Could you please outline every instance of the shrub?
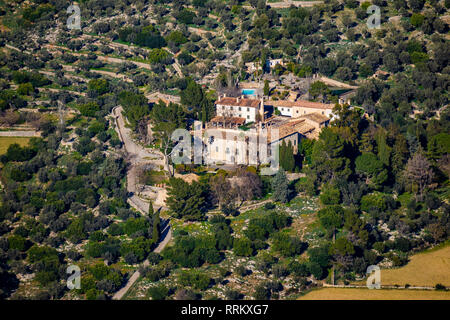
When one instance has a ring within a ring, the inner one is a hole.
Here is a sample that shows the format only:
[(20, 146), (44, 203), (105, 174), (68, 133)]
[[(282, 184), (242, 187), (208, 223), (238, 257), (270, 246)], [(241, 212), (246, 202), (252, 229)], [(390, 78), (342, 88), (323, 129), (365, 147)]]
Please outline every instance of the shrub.
[(438, 290), (446, 290), (446, 287), (443, 285), (439, 283), (435, 285), (435, 289)]
[(236, 270), (234, 270), (237, 275), (244, 277), (247, 273), (247, 269), (242, 265), (239, 266), (234, 269)]
[(93, 102), (89, 102), (91, 103), (84, 104), (79, 106), (78, 108), (80, 112), (83, 116), (94, 117), (96, 112), (100, 110), (100, 108), (97, 103)]
[(270, 298), (270, 291), (265, 284), (261, 284), (257, 286), (256, 285), (253, 296), (256, 300), (266, 300)]
[(362, 197), (361, 202), (361, 210), (368, 212), (374, 210), (378, 212), (382, 212), (386, 210), (387, 209), (387, 205), (386, 200), (383, 194), (379, 193), (372, 193), (374, 194), (369, 194)]
[(322, 204), (327, 205), (335, 205), (340, 203), (341, 194), (338, 188), (333, 186), (329, 184), (327, 184), (322, 189), (319, 197)]
[(247, 238), (237, 238), (234, 240), (233, 249), (234, 253), (239, 256), (244, 256), (248, 257), (252, 255), (253, 255), (253, 251), (252, 242)]
[(182, 271), (179, 276), (179, 280), (182, 285), (186, 286), (190, 286), (195, 289), (204, 291), (208, 288), (211, 282), (211, 278), (210, 278), (205, 274), (199, 271), (193, 270), (195, 271)]
[(274, 203), (270, 202), (266, 203), (265, 202), (264, 208), (267, 210), (271, 210), (275, 208), (276, 206)]
[(10, 250), (11, 249), (15, 249), (20, 251), (24, 251), (26, 248), (26, 246), (27, 240), (23, 237), (19, 235), (13, 235), (8, 238), (8, 242)]
[(230, 289), (227, 289), (225, 292), (225, 296), (227, 300), (236, 300), (240, 299), (241, 295), (238, 291)]
[(148, 289), (148, 294), (152, 299), (153, 300), (163, 300), (167, 297), (169, 293), (169, 289), (163, 285), (158, 285), (160, 286), (155, 286)]

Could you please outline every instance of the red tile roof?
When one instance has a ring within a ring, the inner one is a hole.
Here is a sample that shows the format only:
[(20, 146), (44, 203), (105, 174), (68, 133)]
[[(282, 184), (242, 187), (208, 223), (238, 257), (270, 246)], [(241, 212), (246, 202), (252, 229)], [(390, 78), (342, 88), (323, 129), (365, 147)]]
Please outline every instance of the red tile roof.
[(244, 107), (248, 107), (259, 108), (260, 102), (260, 100), (256, 99), (238, 98), (228, 97), (224, 97), (214, 103), (217, 105), (238, 106)]
[(230, 117), (216, 116), (211, 119), (210, 122), (215, 122), (224, 123), (224, 122), (228, 124), (229, 123), (241, 125), (245, 123), (246, 119), (245, 118), (235, 117)]
[(264, 102), (265, 105), (270, 105), (276, 107), (302, 107), (306, 108), (325, 109), (332, 109), (334, 108), (334, 104), (329, 104), (314, 102), (303, 100), (292, 101), (284, 100), (269, 100)]
[(321, 124), (331, 119), (325, 116), (315, 112), (315, 113), (306, 114), (301, 116), (301, 118), (305, 118), (315, 122)]

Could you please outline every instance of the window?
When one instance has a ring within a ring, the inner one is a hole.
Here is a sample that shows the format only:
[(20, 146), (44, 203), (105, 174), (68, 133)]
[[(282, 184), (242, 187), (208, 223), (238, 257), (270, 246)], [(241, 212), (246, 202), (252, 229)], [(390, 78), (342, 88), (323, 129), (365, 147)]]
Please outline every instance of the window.
[(250, 117), (251, 116), (247, 115), (247, 119), (250, 119)]
[(284, 111), (284, 108), (281, 108), (281, 111)]
[(296, 109), (296, 113), (299, 113), (298, 109), (297, 111)]
[(227, 146), (226, 150), (226, 154), (229, 154), (230, 152), (229, 148)]
[(324, 111), (322, 111), (322, 115), (324, 115)]
[(216, 146), (216, 152), (219, 152), (219, 148), (220, 147)]
[(250, 109), (251, 108), (247, 107), (247, 111), (250, 111)]
[(237, 148), (235, 154), (238, 155), (239, 155), (239, 152)]
[(239, 107), (238, 110), (241, 111), (241, 107)]
[(230, 110), (233, 110), (233, 106), (232, 107), (231, 105)]

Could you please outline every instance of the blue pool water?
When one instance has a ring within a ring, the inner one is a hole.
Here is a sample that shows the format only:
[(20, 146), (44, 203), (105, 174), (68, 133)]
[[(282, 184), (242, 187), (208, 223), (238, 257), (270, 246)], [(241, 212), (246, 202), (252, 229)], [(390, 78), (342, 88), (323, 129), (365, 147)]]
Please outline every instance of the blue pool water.
[(256, 94), (256, 90), (254, 89), (243, 89), (242, 92), (243, 95), (251, 96), (255, 96)]

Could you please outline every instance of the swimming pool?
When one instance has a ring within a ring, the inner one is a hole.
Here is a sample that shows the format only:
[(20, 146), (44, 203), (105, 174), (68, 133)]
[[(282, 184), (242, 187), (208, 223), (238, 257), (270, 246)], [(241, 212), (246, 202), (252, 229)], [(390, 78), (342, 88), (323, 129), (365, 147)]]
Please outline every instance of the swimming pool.
[(243, 95), (250, 96), (255, 96), (256, 94), (256, 90), (254, 89), (243, 89), (242, 92)]

